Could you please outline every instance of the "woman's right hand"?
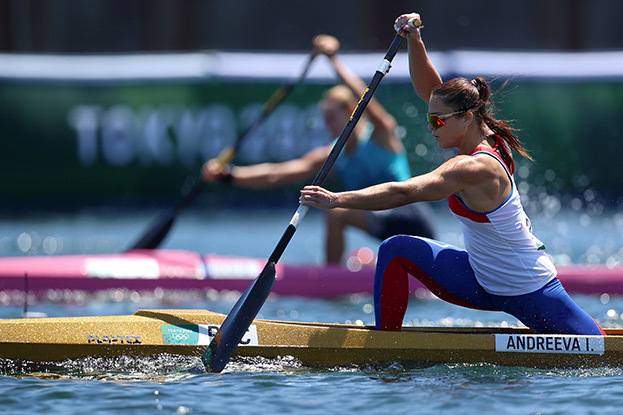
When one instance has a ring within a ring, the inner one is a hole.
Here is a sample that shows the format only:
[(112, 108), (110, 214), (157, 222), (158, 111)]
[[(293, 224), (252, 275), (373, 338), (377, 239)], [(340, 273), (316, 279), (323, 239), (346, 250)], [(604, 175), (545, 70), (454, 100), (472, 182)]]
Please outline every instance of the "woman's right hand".
[(300, 192), (299, 202), (303, 205), (311, 206), (322, 209), (331, 209), (336, 207), (336, 201), (337, 197), (336, 194), (319, 186), (305, 186)]
[(231, 177), (231, 166), (227, 164), (223, 164), (220, 160), (215, 158), (207, 161), (203, 165), (201, 170), (201, 174), (204, 181), (208, 183), (213, 183), (219, 181), (225, 181), (224, 178), (227, 177)]

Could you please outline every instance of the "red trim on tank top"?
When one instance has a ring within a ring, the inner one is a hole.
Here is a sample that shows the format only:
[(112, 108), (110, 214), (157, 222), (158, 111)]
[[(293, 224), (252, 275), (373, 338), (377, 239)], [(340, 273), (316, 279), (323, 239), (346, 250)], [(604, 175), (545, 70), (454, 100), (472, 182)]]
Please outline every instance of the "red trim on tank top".
[[(510, 175), (514, 174), (515, 170), (515, 166), (514, 161), (512, 157), (512, 152), (507, 143), (499, 136), (495, 134), (488, 136), (495, 138), (496, 142), (493, 148), (479, 146), (473, 149), (470, 155), (473, 155), (478, 152), (484, 152), (488, 153), (492, 155), (498, 159), (506, 169)], [(497, 153), (498, 148), (503, 155)]]
[(491, 223), (487, 215), (482, 213), (475, 212), (471, 210), (466, 206), (455, 195), (449, 197), (448, 203), (450, 210), (454, 213), (459, 216), (464, 217), (478, 223)]
[[(507, 145), (499, 136), (494, 134), (490, 137), (494, 137), (496, 141), (495, 146), (492, 148), (481, 146), (475, 147), (469, 155), (470, 156), (480, 152), (489, 154), (496, 158), (502, 165), (505, 169), (510, 178), (514, 172), (515, 167), (510, 150)], [(484, 213), (476, 212), (470, 209), (455, 195), (451, 195), (448, 200), (448, 204), (451, 211), (457, 215), (471, 220), (478, 223), (490, 223), (488, 216)], [(505, 153), (509, 161), (508, 165), (503, 158), (496, 152), (498, 148)]]

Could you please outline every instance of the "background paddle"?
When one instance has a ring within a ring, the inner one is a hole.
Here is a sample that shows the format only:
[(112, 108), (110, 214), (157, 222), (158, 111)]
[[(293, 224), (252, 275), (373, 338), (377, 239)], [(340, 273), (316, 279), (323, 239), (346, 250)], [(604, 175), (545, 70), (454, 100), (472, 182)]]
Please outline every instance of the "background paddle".
[[(187, 207), (205, 187), (206, 184), (200, 176), (194, 183), (189, 191), (172, 207), (157, 217), (142, 235), (127, 251), (139, 249), (154, 249), (158, 247), (169, 232), (179, 212)], [(262, 123), (272, 112), (305, 78), (317, 53), (311, 53), (299, 77), (294, 81), (277, 89), (264, 105), (260, 114), (254, 121), (236, 140), (233, 146), (226, 148), (217, 156), (217, 160), (222, 166), (232, 161), (237, 153), (244, 139)], [(169, 133), (174, 134), (171, 130)]]
[[(284, 233), (260, 274), (241, 296), (228, 315), (201, 358), (208, 372), (221, 372), (231, 357), (237, 346), (269, 295), (276, 277), (275, 268), (277, 263), (295, 232), (299, 223), (304, 218), (309, 206), (299, 205)], [(354, 111), (320, 170), (311, 185), (322, 185), (332, 167), (379, 84), (391, 67), (391, 63), (407, 33), (399, 31), (392, 42), (382, 62), (377, 69), (373, 77)], [(408, 23), (417, 28), (422, 24), (418, 17)]]

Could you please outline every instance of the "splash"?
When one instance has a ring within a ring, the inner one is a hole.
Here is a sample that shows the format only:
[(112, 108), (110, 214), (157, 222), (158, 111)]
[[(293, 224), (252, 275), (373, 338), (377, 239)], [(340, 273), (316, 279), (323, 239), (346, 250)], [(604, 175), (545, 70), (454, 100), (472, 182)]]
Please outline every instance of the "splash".
[(202, 364), (199, 357), (194, 357), (164, 354), (145, 357), (138, 357), (124, 356), (112, 358), (100, 358), (88, 357), (76, 359), (69, 359), (62, 362), (40, 362), (0, 359), (0, 374), (17, 378), (28, 378), (33, 377), (48, 380), (62, 379), (95, 380), (117, 382), (138, 382), (142, 381), (163, 382), (169, 382), (183, 380), (204, 373)]

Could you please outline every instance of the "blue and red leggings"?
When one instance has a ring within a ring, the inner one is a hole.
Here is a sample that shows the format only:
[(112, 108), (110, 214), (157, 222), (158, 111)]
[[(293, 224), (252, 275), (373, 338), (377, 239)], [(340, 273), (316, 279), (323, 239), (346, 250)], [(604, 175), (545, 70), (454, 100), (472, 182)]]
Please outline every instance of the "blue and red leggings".
[(513, 316), (538, 334), (553, 334), (601, 335), (605, 334), (599, 325), (571, 299), (556, 277), (539, 290), (528, 294), (516, 296), (501, 296), (488, 293), (478, 284), (468, 260), (468, 253), (464, 250), (426, 238), (403, 235), (398, 235), (385, 240), (379, 248), (374, 287), (375, 316), (377, 330), (400, 331), (408, 303), (409, 295), (408, 282), (409, 274), (419, 279), (435, 295), (448, 302), (470, 308), (484, 310), (503, 311)]

